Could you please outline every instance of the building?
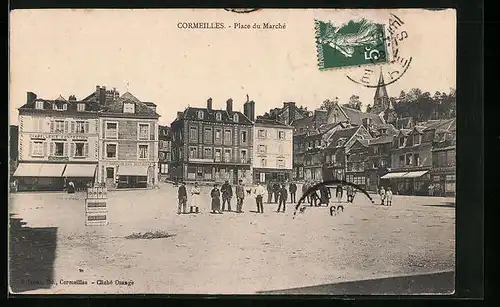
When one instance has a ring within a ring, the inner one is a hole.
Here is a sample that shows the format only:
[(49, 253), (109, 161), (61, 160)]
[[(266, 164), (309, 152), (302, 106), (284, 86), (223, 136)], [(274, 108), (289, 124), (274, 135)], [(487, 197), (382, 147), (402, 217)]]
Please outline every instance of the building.
[(156, 105), (150, 102), (144, 103), (128, 92), (120, 96), (116, 89), (108, 90), (103, 86), (96, 86), (96, 91), (83, 100), (87, 102), (97, 104), (99, 108), (98, 116), (99, 146), (97, 181), (109, 188), (143, 188), (156, 186), (158, 182), (158, 120), (159, 116), (156, 112)]
[(432, 156), (431, 183), (434, 187), (434, 195), (445, 196), (456, 196), (456, 135), (455, 122), (451, 126), (446, 129), (437, 129), (433, 143)]
[(247, 100), (244, 105), (245, 114), (233, 109), (233, 99), (227, 99), (225, 111), (212, 108), (212, 99), (208, 98), (206, 108), (188, 107), (182, 112), (178, 112), (177, 117), (171, 124), (173, 135), (171, 172), (173, 177), (186, 181), (209, 182), (222, 182), (226, 180), (236, 184), (240, 178), (246, 183), (252, 183), (252, 175), (251, 168), (252, 164), (253, 132), (253, 123), (255, 111), (255, 102), (249, 100), (247, 95)]
[(261, 118), (265, 119), (274, 120), (286, 125), (291, 125), (294, 121), (310, 116), (310, 112), (306, 109), (302, 107), (297, 107), (295, 102), (283, 102), (283, 108), (275, 108), (264, 114)]
[(166, 126), (159, 125), (159, 144), (158, 148), (159, 152), (158, 154), (159, 162), (159, 180), (162, 181), (166, 180), (170, 178), (170, 173), (169, 166), (172, 160), (172, 132), (170, 128)]
[(85, 101), (78, 101), (74, 95), (67, 100), (60, 96), (54, 100), (39, 99), (36, 94), (28, 91), (26, 103), (19, 108), (19, 164), (13, 176), (18, 180), (18, 191), (35, 190), (62, 190), (69, 179), (74, 182), (77, 188), (81, 188), (94, 181), (99, 149), (98, 142), (98, 112), (99, 107), (96, 103)]
[(392, 125), (388, 125), (388, 128), (379, 128), (379, 136), (378, 136), (370, 140), (368, 146), (368, 150), (366, 153), (365, 163), (366, 181), (366, 185), (365, 189), (371, 191), (377, 191), (381, 184), (379, 179), (390, 171), (391, 165), (391, 150), (394, 139), (398, 132)]
[(366, 190), (366, 187), (370, 185), (370, 178), (366, 176), (365, 171), (365, 162), (366, 158), (369, 148), (369, 142), (371, 137), (365, 139), (355, 139), (352, 145), (347, 150), (346, 155), (346, 159), (345, 180), (348, 182), (353, 183)]
[(18, 158), (18, 147), (19, 131), (19, 127), (16, 125), (10, 125), (9, 130), (9, 173), (12, 179), (12, 176), (17, 168), (19, 156)]
[(283, 124), (275, 120), (258, 118), (255, 122), (253, 136), (253, 157), (252, 161), (253, 173), (253, 178), (254, 182), (266, 182), (273, 181), (284, 182), (292, 179), (293, 161), (293, 126)]

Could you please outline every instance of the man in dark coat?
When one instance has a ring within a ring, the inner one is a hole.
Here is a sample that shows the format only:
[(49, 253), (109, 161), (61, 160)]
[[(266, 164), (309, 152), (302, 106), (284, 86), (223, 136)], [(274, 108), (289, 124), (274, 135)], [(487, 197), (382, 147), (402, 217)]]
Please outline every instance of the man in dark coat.
[(270, 182), (268, 182), (267, 187), (267, 192), (268, 198), (267, 203), (271, 203), (272, 202), (273, 190), (273, 184)]
[(238, 213), (242, 213), (242, 208), (245, 195), (245, 188), (243, 184), (243, 180), (241, 179), (240, 178), (239, 183), (236, 187), (237, 206), (237, 208), (236, 212)]
[(275, 203), (278, 203), (280, 191), (281, 190), (281, 186), (280, 184), (276, 182), (273, 186), (274, 200)]
[(319, 189), (320, 191), (320, 201), (319, 205), (324, 204), (328, 205), (329, 204), (330, 194), (329, 188), (324, 185), (321, 185)]
[[(187, 197), (187, 193), (186, 189), (185, 184), (184, 182), (181, 182), (181, 184), (178, 189), (178, 213), (176, 214), (181, 214), (181, 213), (185, 214), (186, 213)], [(182, 212), (181, 210), (182, 208)]]
[(223, 213), (220, 211), (220, 204), (221, 206), (220, 199), (220, 191), (218, 188), (218, 184), (214, 184), (214, 188), (212, 189), (210, 194), (212, 199), (211, 205), (212, 213), (216, 213), (221, 214)]
[(286, 202), (288, 195), (287, 189), (286, 188), (284, 184), (283, 184), (280, 189), (279, 192), (279, 204), (277, 212), (280, 212), (281, 206), (283, 206), (283, 213), (285, 212), (286, 206)]
[(232, 187), (231, 186), (227, 180), (224, 183), (221, 188), (222, 196), (222, 211), (225, 211), (225, 205), (227, 201), (228, 207), (228, 211), (231, 211), (231, 199), (233, 195)]
[(296, 202), (296, 194), (297, 188), (296, 184), (292, 181), (289, 186), (289, 190), (291, 199), (291, 202), (294, 203)]

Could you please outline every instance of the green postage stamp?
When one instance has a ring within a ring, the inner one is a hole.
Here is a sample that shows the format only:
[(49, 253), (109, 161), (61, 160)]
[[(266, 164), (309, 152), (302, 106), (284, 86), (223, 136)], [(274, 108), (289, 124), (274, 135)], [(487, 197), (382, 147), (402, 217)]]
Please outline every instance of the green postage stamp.
[(352, 20), (340, 26), (335, 26), (330, 22), (315, 20), (316, 40), (318, 63), (320, 70), (336, 68), (388, 63), (388, 58), (386, 40), (385, 36), (384, 25), (372, 22), (365, 19), (357, 21)]

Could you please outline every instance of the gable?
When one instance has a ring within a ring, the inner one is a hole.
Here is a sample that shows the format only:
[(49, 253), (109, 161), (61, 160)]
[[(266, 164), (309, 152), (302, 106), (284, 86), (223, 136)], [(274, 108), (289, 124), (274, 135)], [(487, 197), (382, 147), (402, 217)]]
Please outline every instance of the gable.
[(329, 124), (341, 122), (347, 122), (348, 120), (347, 116), (339, 106), (338, 104), (335, 104), (328, 114), (327, 121)]

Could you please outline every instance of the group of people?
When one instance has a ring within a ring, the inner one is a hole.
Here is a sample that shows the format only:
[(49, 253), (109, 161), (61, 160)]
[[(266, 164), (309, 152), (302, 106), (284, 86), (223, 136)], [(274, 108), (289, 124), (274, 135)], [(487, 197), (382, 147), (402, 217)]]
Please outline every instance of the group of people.
[(382, 187), (381, 187), (379, 191), (379, 193), (381, 200), (381, 205), (390, 206), (392, 206), (392, 203), (393, 193), (390, 186), (389, 188), (388, 186), (387, 190)]
[[(257, 213), (264, 213), (263, 200), (267, 193), (267, 203), (273, 203), (278, 204), (276, 212), (286, 212), (286, 204), (290, 196), (290, 203), (296, 203), (297, 186), (295, 182), (290, 182), (288, 187), (283, 183), (273, 182), (267, 183), (267, 188), (260, 183), (254, 188), (253, 193), (256, 201)], [(211, 212), (215, 214), (221, 214), (225, 211), (232, 211), (231, 202), (234, 196), (236, 196), (236, 213), (242, 213), (243, 206), (243, 202), (245, 198), (245, 191), (251, 194), (251, 189), (247, 190), (243, 183), (243, 180), (240, 179), (235, 187), (235, 192), (233, 195), (233, 188), (229, 182), (225, 181), (219, 189), (218, 183), (214, 184), (210, 192), (211, 202)], [(312, 206), (320, 206), (324, 204), (328, 205), (331, 195), (329, 188), (325, 185), (321, 185), (316, 189), (309, 191), (315, 184), (314, 182), (306, 182), (302, 187), (302, 194), (305, 195), (305, 200)], [(188, 194), (185, 183), (181, 181), (178, 191), (178, 214), (186, 213)], [(190, 191), (192, 205), (197, 207), (200, 203), (200, 188), (196, 181)], [(355, 190), (352, 186), (347, 186), (346, 190), (347, 194), (347, 202), (353, 202)], [(342, 185), (338, 185), (336, 189), (336, 195), (338, 202), (342, 202), (343, 194), (343, 189)]]

